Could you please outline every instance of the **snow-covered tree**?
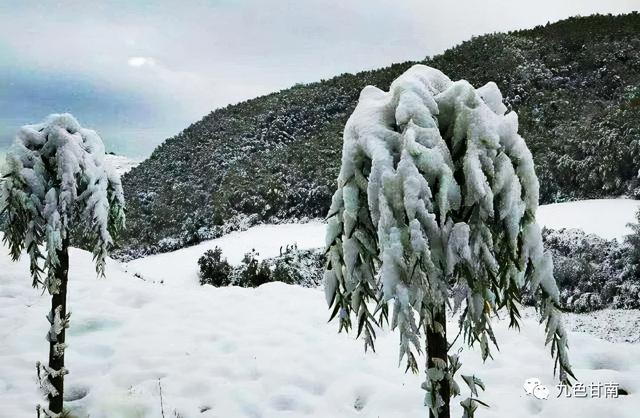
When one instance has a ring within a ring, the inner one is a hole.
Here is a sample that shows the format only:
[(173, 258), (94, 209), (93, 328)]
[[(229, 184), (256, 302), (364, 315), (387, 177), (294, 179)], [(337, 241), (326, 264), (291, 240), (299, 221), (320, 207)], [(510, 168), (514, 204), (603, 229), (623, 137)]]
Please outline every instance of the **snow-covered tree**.
[(82, 128), (71, 114), (53, 114), (40, 124), (23, 126), (19, 131), (15, 142), (7, 155), (7, 169), (2, 181), (2, 210), (5, 215), (4, 238), (13, 259), (17, 260), (24, 249), (29, 256), (33, 287), (43, 286), (52, 296), (51, 310), (47, 317), (51, 325), (47, 336), (50, 346), (48, 365), (38, 364), (38, 377), (42, 388), (49, 400), (49, 406), (38, 409), (47, 417), (59, 417), (63, 410), (64, 375), (68, 372), (64, 365), (65, 331), (69, 322), (66, 301), (69, 260), (68, 250), (71, 231), (76, 230), (90, 241), (98, 275), (104, 275), (105, 259), (114, 239), (124, 227), (124, 196), (119, 176), (104, 161), (105, 150), (101, 139), (95, 131)]
[[(491, 317), (503, 308), (509, 314), (511, 326), (518, 328), (520, 295), (525, 287), (536, 290), (538, 307), (561, 379), (566, 382), (572, 374), (567, 354), (567, 337), (560, 319), (559, 294), (553, 275), (552, 258), (543, 249), (540, 229), (535, 220), (539, 187), (531, 154), (518, 132), (517, 114), (507, 111), (495, 82), (476, 89), (464, 80), (453, 82), (438, 70), (417, 64), (393, 82), (388, 93), (370, 85), (362, 90), (358, 104), (345, 127), (341, 170), (329, 215), (325, 285), (327, 300), (333, 311), (331, 318), (339, 317), (339, 330), (351, 330), (354, 317), (358, 335), (364, 335), (365, 348), (374, 346), (375, 327), (386, 321), (391, 307), (391, 327), (400, 331), (400, 360), (406, 359), (408, 370), (418, 371), (417, 354), (422, 353), (422, 342), (426, 343), (425, 403), (433, 417), (449, 417), (449, 399), (461, 392), (453, 376), (460, 366), (457, 354), (449, 354), (445, 309), (461, 310), (459, 325), (468, 345), (480, 344), (483, 360), (490, 356), (490, 341), (498, 347), (491, 326)], [(477, 406), (477, 387), (485, 388), (476, 376), (462, 376), (473, 396), (461, 402), (466, 416), (472, 416)]]

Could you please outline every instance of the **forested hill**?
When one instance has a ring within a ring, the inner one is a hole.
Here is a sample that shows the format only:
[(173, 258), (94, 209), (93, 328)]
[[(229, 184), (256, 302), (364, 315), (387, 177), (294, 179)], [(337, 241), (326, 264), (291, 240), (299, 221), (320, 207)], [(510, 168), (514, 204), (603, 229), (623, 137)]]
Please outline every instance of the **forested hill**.
[[(343, 126), (355, 106), (360, 90), (370, 84), (386, 90), (391, 81), (414, 63), (406, 62), (377, 70), (339, 76), (308, 85), (301, 85), (214, 111), (158, 147), (149, 158), (123, 178), (128, 206), (128, 230), (120, 256), (129, 257), (145, 253), (169, 250), (217, 236), (246, 222), (275, 222), (288, 219), (324, 216), (328, 210), (340, 164)], [(578, 17), (528, 30), (479, 36), (423, 62), (441, 70), (454, 80), (465, 78), (477, 87), (494, 80), (503, 92), (507, 106), (518, 112), (521, 132), (533, 153), (541, 183), (541, 199), (543, 203), (573, 199), (638, 194), (637, 176), (640, 162), (640, 15)]]

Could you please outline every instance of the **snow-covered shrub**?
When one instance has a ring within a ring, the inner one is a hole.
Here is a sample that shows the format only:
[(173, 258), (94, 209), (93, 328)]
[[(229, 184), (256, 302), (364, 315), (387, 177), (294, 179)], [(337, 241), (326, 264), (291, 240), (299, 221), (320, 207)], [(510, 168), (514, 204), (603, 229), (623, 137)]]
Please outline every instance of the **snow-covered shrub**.
[(628, 257), (626, 265), (625, 274), (629, 277), (637, 278), (640, 282), (640, 209), (636, 214), (636, 222), (628, 225), (632, 230), (631, 234), (627, 235), (625, 238), (625, 244), (628, 248)]
[(216, 287), (227, 286), (231, 283), (231, 274), (232, 268), (225, 258), (222, 257), (222, 251), (219, 247), (215, 247), (215, 249), (206, 251), (198, 261), (200, 282), (201, 285), (208, 284), (212, 285)]
[(255, 251), (245, 254), (241, 264), (232, 267), (224, 257), (221, 250), (218, 246), (213, 250), (207, 250), (198, 261), (200, 281), (201, 285), (208, 284), (218, 287), (232, 285), (244, 287), (255, 287), (268, 282), (280, 282), (307, 287), (315, 287), (321, 284), (324, 270), (324, 256), (322, 249), (301, 250), (294, 244), (281, 249), (280, 255), (260, 261), (256, 258), (260, 255)]
[(604, 307), (602, 299), (597, 293), (588, 292), (577, 295), (574, 299), (570, 301), (571, 306), (575, 312), (583, 312), (596, 310), (601, 309)]
[(232, 284), (244, 287), (257, 287), (271, 281), (271, 271), (267, 262), (258, 260), (259, 253), (254, 250), (245, 254), (240, 265), (236, 268), (233, 268), (231, 280)]
[(617, 287), (611, 302), (610, 307), (624, 309), (640, 309), (640, 278), (636, 277), (632, 280), (628, 279), (624, 281)]
[(309, 287), (317, 286), (321, 283), (324, 266), (324, 259), (322, 250), (299, 250), (296, 245), (292, 245), (285, 248), (278, 257), (267, 260), (272, 269), (272, 281), (277, 281)]
[[(358, 335), (364, 335), (365, 347), (374, 347), (375, 325), (381, 325), (392, 308), (391, 326), (400, 332), (400, 359), (407, 359), (407, 368), (417, 372), (416, 354), (422, 352), (422, 338), (426, 340), (427, 358), (425, 403), (433, 416), (448, 415), (450, 397), (461, 393), (454, 376), (460, 365), (457, 355), (448, 353), (445, 312), (450, 292), (456, 294), (454, 310), (464, 305), (459, 322), (468, 344), (480, 343), (483, 360), (490, 356), (489, 340), (497, 346), (491, 327), (491, 316), (501, 309), (507, 310), (512, 326), (517, 327), (522, 289), (526, 287), (535, 293), (539, 310), (561, 379), (565, 381), (572, 375), (567, 354), (567, 337), (560, 318), (559, 292), (554, 279), (551, 255), (543, 250), (541, 232), (535, 221), (539, 186), (530, 152), (518, 131), (518, 117), (504, 106), (501, 94), (494, 82), (477, 89), (464, 80), (453, 82), (439, 70), (417, 64), (395, 80), (387, 93), (369, 85), (362, 90), (358, 104), (345, 126), (341, 169), (328, 218), (325, 292), (333, 317), (338, 317), (340, 330), (351, 330), (354, 316)], [(474, 396), (482, 383), (474, 376), (462, 376)], [(461, 403), (467, 415), (472, 415), (477, 405), (474, 397)]]
[[(620, 243), (616, 240), (609, 240), (575, 229), (550, 230), (544, 229), (543, 236), (545, 246), (554, 256), (554, 273), (561, 292), (560, 300), (565, 309), (578, 312), (592, 311), (606, 307), (617, 308), (633, 308), (640, 307), (640, 297), (632, 291), (635, 285), (640, 285), (640, 277), (633, 275), (633, 246), (628, 243)], [(530, 302), (531, 298), (528, 294), (524, 301)]]
[(69, 259), (68, 249), (72, 229), (79, 228), (87, 240), (94, 257), (97, 274), (104, 275), (106, 257), (116, 238), (124, 228), (124, 196), (119, 176), (105, 160), (105, 150), (101, 139), (95, 131), (83, 128), (70, 114), (52, 114), (41, 124), (22, 126), (7, 156), (7, 168), (1, 184), (4, 241), (8, 246), (13, 259), (17, 261), (24, 249), (29, 257), (33, 287), (43, 286), (52, 296), (52, 308), (47, 318), (51, 325), (47, 337), (50, 347), (48, 366), (38, 363), (38, 379), (49, 400), (49, 408), (38, 408), (46, 417), (59, 417), (63, 410), (63, 380), (67, 371), (64, 366), (65, 331), (69, 323), (66, 300)]

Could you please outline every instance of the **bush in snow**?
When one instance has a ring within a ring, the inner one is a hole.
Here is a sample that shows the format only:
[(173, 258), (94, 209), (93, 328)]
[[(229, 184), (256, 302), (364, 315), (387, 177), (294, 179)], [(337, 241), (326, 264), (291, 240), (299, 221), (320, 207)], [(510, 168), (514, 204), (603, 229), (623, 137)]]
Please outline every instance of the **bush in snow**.
[(280, 282), (307, 287), (314, 287), (319, 285), (322, 280), (324, 259), (323, 251), (319, 249), (305, 250), (298, 249), (296, 244), (292, 244), (280, 249), (280, 255), (260, 262), (257, 258), (258, 254), (254, 251), (246, 254), (239, 266), (231, 266), (223, 256), (220, 247), (206, 251), (198, 261), (200, 272), (200, 281), (201, 285), (208, 284), (218, 287), (222, 286), (235, 285), (243, 287), (255, 287), (268, 282)]
[(254, 250), (244, 255), (241, 265), (233, 271), (232, 283), (244, 287), (257, 287), (271, 281), (271, 271), (267, 262), (258, 260), (259, 253)]
[(307, 287), (318, 286), (321, 282), (323, 271), (323, 255), (321, 250), (299, 250), (295, 244), (280, 250), (280, 256), (267, 260), (272, 267), (272, 281), (277, 281), (290, 284), (301, 285)]
[(629, 224), (633, 232), (625, 237), (625, 244), (627, 245), (629, 253), (626, 265), (626, 271), (627, 276), (636, 278), (636, 279), (640, 280), (640, 210), (636, 214), (636, 223)]
[[(559, 292), (554, 279), (551, 255), (543, 251), (541, 232), (535, 221), (539, 186), (530, 152), (519, 133), (516, 113), (507, 113), (500, 92), (494, 82), (475, 90), (467, 81), (453, 82), (440, 71), (417, 64), (393, 82), (388, 93), (371, 86), (363, 88), (357, 107), (345, 126), (341, 171), (329, 214), (325, 284), (327, 301), (332, 308), (331, 318), (338, 317), (340, 330), (351, 330), (354, 315), (358, 335), (364, 335), (365, 348), (374, 346), (375, 326), (385, 322), (392, 307), (391, 326), (400, 332), (400, 357), (407, 360), (407, 369), (418, 371), (416, 354), (422, 351), (422, 340), (426, 341), (425, 400), (431, 416), (448, 417), (450, 397), (461, 393), (454, 376), (460, 365), (457, 354), (448, 354), (445, 312), (450, 292), (454, 292), (455, 310), (464, 305), (459, 323), (469, 346), (479, 342), (483, 359), (490, 356), (489, 340), (497, 346), (491, 327), (491, 316), (501, 309), (507, 310), (512, 326), (517, 327), (522, 290), (526, 287), (535, 293), (539, 310), (561, 379), (566, 382), (572, 374), (567, 355), (567, 336), (560, 319)], [(472, 416), (477, 406), (477, 387), (485, 388), (476, 376), (462, 376), (473, 396), (461, 402), (466, 416)]]
[[(615, 240), (607, 240), (576, 229), (550, 230), (544, 229), (543, 234), (544, 245), (554, 256), (554, 273), (560, 289), (560, 300), (565, 309), (577, 312), (591, 311), (607, 307), (612, 308), (640, 308), (640, 275), (636, 271), (638, 248), (633, 244), (638, 235), (632, 234), (622, 244)], [(530, 303), (533, 299), (527, 294), (524, 301)]]
[[(640, 309), (640, 277), (637, 273), (640, 250), (640, 241), (637, 234), (631, 234), (625, 243), (609, 240), (575, 229), (552, 230), (545, 228), (542, 232), (544, 247), (552, 254), (554, 262), (554, 274), (560, 293), (561, 306), (566, 310), (576, 312), (586, 312), (605, 308)], [(320, 286), (324, 270), (324, 258), (322, 249), (299, 250), (295, 244), (281, 248), (281, 255), (265, 260), (271, 270), (269, 282), (280, 282), (308, 287)], [(216, 286), (225, 286), (233, 284), (248, 287), (247, 283), (231, 283), (232, 278), (238, 279), (245, 266), (230, 266), (217, 246), (215, 250), (209, 250), (198, 260), (201, 284), (210, 284)], [(536, 305), (535, 295), (525, 291), (523, 295), (523, 302), (528, 305)], [(635, 239), (635, 246), (629, 244)]]
[(119, 176), (105, 162), (105, 150), (101, 139), (95, 131), (84, 129), (70, 114), (52, 114), (41, 124), (24, 126), (19, 131), (15, 142), (7, 156), (7, 169), (2, 181), (2, 211), (5, 216), (3, 227), (4, 239), (14, 260), (19, 258), (24, 249), (29, 256), (33, 287), (43, 286), (52, 296), (51, 310), (47, 318), (51, 325), (47, 338), (50, 346), (48, 366), (38, 363), (38, 377), (42, 388), (49, 400), (49, 408), (37, 407), (46, 417), (59, 417), (63, 412), (64, 375), (68, 372), (64, 365), (65, 331), (69, 323), (66, 300), (69, 263), (68, 248), (72, 227), (81, 227), (85, 236), (89, 238), (98, 274), (103, 276), (106, 256), (114, 241), (124, 227), (124, 198)]
[(620, 291), (615, 305), (620, 305), (636, 308), (640, 308), (640, 210), (636, 215), (636, 223), (629, 224), (633, 232), (625, 237), (625, 244), (627, 253), (625, 261), (625, 267), (623, 271), (623, 276), (625, 280), (620, 287)]
[(198, 261), (200, 276), (200, 285), (209, 284), (217, 287), (226, 286), (231, 283), (231, 277), (230, 277), (232, 268), (226, 259), (222, 259), (222, 251), (219, 247), (215, 247), (215, 249), (206, 251)]

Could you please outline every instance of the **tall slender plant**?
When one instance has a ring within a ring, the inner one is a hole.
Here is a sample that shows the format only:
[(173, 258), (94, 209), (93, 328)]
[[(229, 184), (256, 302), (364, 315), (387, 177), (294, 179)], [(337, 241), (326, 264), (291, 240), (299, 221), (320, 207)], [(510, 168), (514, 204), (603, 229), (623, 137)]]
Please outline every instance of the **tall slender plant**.
[(104, 161), (105, 150), (101, 139), (95, 131), (82, 128), (70, 114), (53, 114), (40, 124), (23, 126), (19, 131), (15, 142), (7, 155), (7, 168), (1, 186), (3, 203), (2, 211), (5, 216), (3, 241), (8, 245), (12, 259), (16, 261), (25, 250), (30, 259), (30, 270), (34, 288), (43, 286), (51, 295), (51, 309), (47, 317), (50, 323), (47, 339), (49, 343), (48, 365), (37, 363), (39, 382), (49, 401), (48, 408), (38, 406), (38, 411), (47, 417), (59, 417), (63, 412), (64, 377), (67, 372), (64, 355), (66, 347), (65, 330), (68, 326), (70, 313), (67, 308), (67, 290), (69, 263), (69, 247), (71, 231), (78, 230), (91, 247), (98, 275), (104, 276), (106, 256), (116, 237), (124, 227), (124, 199), (120, 178)]
[[(418, 371), (417, 354), (426, 351), (425, 402), (432, 417), (448, 418), (450, 398), (461, 392), (453, 376), (461, 365), (457, 355), (449, 353), (446, 320), (446, 307), (462, 308), (459, 323), (468, 345), (479, 344), (483, 359), (490, 356), (490, 341), (498, 347), (491, 326), (491, 316), (501, 309), (508, 311), (511, 326), (518, 328), (520, 315), (518, 309), (522, 290), (528, 286), (538, 297), (538, 306), (561, 379), (566, 381), (572, 374), (567, 354), (567, 336), (560, 321), (559, 294), (553, 275), (552, 258), (543, 249), (540, 229), (535, 220), (539, 187), (531, 154), (518, 132), (517, 114), (507, 111), (500, 92), (494, 82), (477, 89), (464, 80), (453, 82), (440, 71), (417, 64), (393, 82), (388, 93), (368, 85), (363, 89), (356, 108), (345, 126), (341, 171), (329, 214), (325, 292), (334, 317), (338, 317), (340, 330), (351, 330), (354, 318), (358, 335), (364, 335), (365, 347), (374, 347), (375, 326), (387, 320), (391, 308), (391, 326), (400, 332), (400, 359), (406, 359), (408, 370)], [(477, 406), (477, 389), (485, 387), (476, 376), (461, 376), (473, 395), (461, 403), (466, 416), (472, 416)]]

